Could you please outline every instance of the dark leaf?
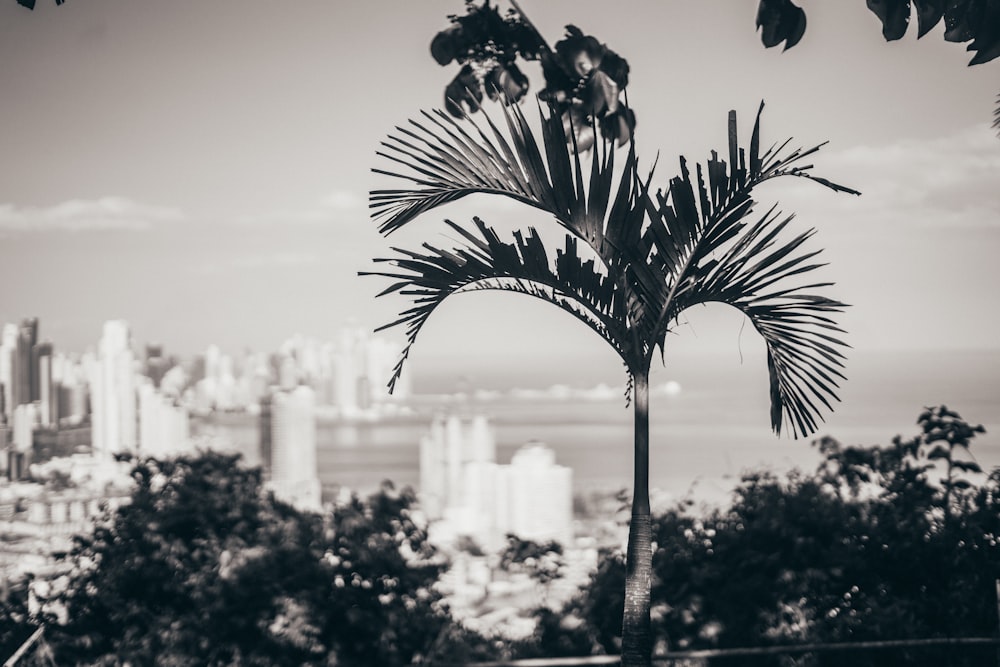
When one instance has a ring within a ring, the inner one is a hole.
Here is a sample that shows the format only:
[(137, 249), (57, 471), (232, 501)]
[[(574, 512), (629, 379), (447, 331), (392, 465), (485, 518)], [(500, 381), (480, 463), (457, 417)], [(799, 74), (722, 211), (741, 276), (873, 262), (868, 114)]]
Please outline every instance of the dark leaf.
[(761, 39), (766, 48), (770, 48), (784, 41), (786, 50), (796, 45), (804, 34), (806, 27), (806, 19), (805, 12), (789, 0), (759, 0), (756, 24), (761, 31)]
[(867, 0), (867, 5), (870, 10), (877, 15), (882, 24), (882, 31), (884, 38), (888, 41), (898, 40), (906, 33), (910, 16), (910, 0)]
[(501, 99), (505, 103), (518, 102), (526, 93), (529, 87), (528, 79), (518, 67), (512, 63), (505, 65), (498, 65), (487, 73), (484, 85), (486, 91), (491, 100)]
[(774, 358), (770, 348), (767, 351), (767, 361), (769, 381), (770, 409), (770, 418), (773, 431), (777, 434), (781, 432), (782, 424), (782, 406), (783, 402), (781, 394), (779, 376), (774, 362)]
[(448, 64), (454, 60), (460, 53), (462, 49), (460, 42), (463, 36), (462, 27), (458, 25), (454, 25), (449, 28), (441, 31), (436, 34), (431, 43), (430, 48), (432, 56), (438, 64), (443, 66)]
[(937, 445), (930, 450), (927, 454), (927, 458), (933, 460), (946, 460), (950, 458), (950, 451), (946, 446)]
[(912, 0), (916, 9), (918, 21), (918, 38), (922, 37), (939, 23), (943, 16), (946, 3), (947, 0)]
[(986, 63), (1000, 56), (1000, 2), (994, 1), (984, 3), (981, 8), (982, 13), (974, 30), (974, 40), (968, 45), (967, 50), (977, 52), (968, 65), (971, 66)]
[(979, 0), (949, 0), (944, 12), (945, 29), (944, 39), (953, 42), (967, 42), (975, 36), (972, 26), (976, 25), (978, 11)]
[(952, 466), (957, 469), (965, 472), (974, 473), (983, 473), (981, 466), (977, 463), (973, 461), (956, 460), (952, 462)]
[(473, 113), (479, 110), (483, 95), (481, 85), (470, 65), (465, 65), (445, 89), (445, 107), (451, 115), (457, 118), (461, 118), (466, 114), (463, 105), (467, 108), (469, 113)]

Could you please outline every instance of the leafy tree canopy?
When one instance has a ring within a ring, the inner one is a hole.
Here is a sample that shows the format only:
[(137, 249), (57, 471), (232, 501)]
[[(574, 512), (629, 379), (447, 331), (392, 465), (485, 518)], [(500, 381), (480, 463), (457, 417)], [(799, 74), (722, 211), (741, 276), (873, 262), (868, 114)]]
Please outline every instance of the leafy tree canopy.
[(431, 55), (442, 66), (456, 61), (462, 68), (445, 89), (445, 108), (456, 118), (478, 111), (484, 96), (509, 102), (519, 101), (529, 89), (528, 79), (515, 62), (518, 57), (530, 61), (540, 61), (546, 85), (539, 95), (563, 121), (567, 137), (574, 137), (580, 150), (588, 150), (595, 142), (597, 132), (621, 145), (629, 139), (635, 126), (635, 113), (624, 105), (621, 93), (628, 84), (629, 66), (626, 60), (593, 36), (584, 34), (576, 25), (566, 25), (566, 36), (551, 48), (516, 3), (504, 16), (486, 0), (482, 5), (466, 0), (466, 15), (449, 15), (452, 25), (435, 36), (430, 45)]
[[(519, 100), (529, 89), (529, 82), (515, 60), (541, 61), (545, 86), (539, 97), (557, 105), (571, 136), (575, 134), (582, 150), (594, 143), (594, 127), (607, 137), (626, 142), (635, 126), (635, 114), (618, 99), (618, 92), (628, 84), (629, 63), (593, 36), (585, 35), (578, 27), (568, 24), (566, 37), (551, 49), (517, 3), (503, 15), (486, 0), (481, 4), (466, 0), (466, 15), (450, 15), (452, 26), (433, 37), (430, 53), (441, 66), (457, 62), (463, 67), (445, 90), (446, 106), (453, 115), (477, 111), (485, 93), (491, 99)], [(984, 64), (1000, 56), (1000, 0), (867, 0), (867, 7), (878, 17), (886, 41), (898, 40), (906, 34), (913, 12), (916, 16), (919, 39), (943, 21), (946, 41), (968, 44), (967, 51), (975, 52), (968, 65)], [(769, 48), (783, 43), (785, 51), (798, 44), (807, 30), (806, 12), (791, 0), (759, 0), (756, 21), (763, 45)], [(1000, 130), (1000, 105), (993, 125)]]
[[(882, 34), (886, 41), (898, 40), (906, 34), (910, 22), (912, 10), (916, 11), (919, 38), (925, 35), (943, 20), (945, 26), (944, 39), (951, 42), (969, 42), (966, 50), (976, 52), (968, 65), (982, 64), (1000, 56), (1000, 3), (996, 0), (911, 0), (871, 0), (867, 0), (867, 6), (878, 18), (882, 25)], [(769, 48), (784, 42), (786, 50), (799, 43), (806, 30), (806, 16), (803, 9), (790, 0), (759, 0), (756, 22), (764, 45)]]
[[(660, 647), (673, 650), (936, 637), (994, 636), (996, 625), (995, 581), (1000, 575), (1000, 473), (982, 474), (967, 449), (981, 427), (969, 425), (956, 412), (942, 407), (926, 410), (920, 417), (921, 434), (911, 439), (896, 438), (889, 447), (843, 446), (828, 437), (816, 442), (825, 458), (813, 474), (792, 473), (783, 479), (764, 471), (745, 475), (729, 507), (695, 517), (685, 504), (654, 518), (653, 627)], [(609, 654), (617, 651), (622, 610), (619, 592), (625, 575), (622, 555), (609, 552), (586, 590), (563, 611), (564, 617), (582, 618), (582, 624), (555, 637), (591, 637)], [(946, 664), (946, 656), (926, 649), (887, 653), (830, 653), (804, 665), (865, 665)], [(952, 656), (952, 665), (979, 664), (995, 659), (992, 648)], [(948, 469), (936, 453), (942, 436), (957, 444), (948, 456), (966, 464)], [(741, 664), (779, 664), (774, 657), (768, 661)]]
[(411, 517), (412, 492), (397, 492), (388, 485), (366, 500), (355, 497), (326, 516), (300, 512), (264, 491), (260, 470), (240, 467), (236, 456), (208, 453), (169, 461), (143, 460), (134, 467), (135, 490), (130, 503), (99, 523), (91, 536), (79, 537), (69, 557), (73, 567), (68, 584), (52, 601), (65, 606), (68, 620), (63, 626), (51, 618), (48, 635), (60, 659), (85, 664), (232, 665), (327, 664), (332, 660), (341, 665), (405, 665), (428, 646), (448, 617), (432, 587), (440, 570), (424, 533)]

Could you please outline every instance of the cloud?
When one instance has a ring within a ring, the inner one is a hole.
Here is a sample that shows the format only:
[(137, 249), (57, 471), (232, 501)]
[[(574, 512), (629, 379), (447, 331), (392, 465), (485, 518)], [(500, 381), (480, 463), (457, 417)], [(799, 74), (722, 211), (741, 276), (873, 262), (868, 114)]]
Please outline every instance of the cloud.
[(827, 147), (815, 156), (815, 173), (863, 191), (860, 198), (830, 195), (799, 183), (785, 183), (773, 189), (785, 209), (800, 211), (802, 206), (823, 206), (826, 211), (840, 217), (839, 224), (852, 225), (878, 224), (897, 227), (1000, 228), (1000, 141), (986, 123), (932, 139), (909, 139), (885, 145), (859, 146), (840, 151)]
[(184, 220), (185, 216), (179, 209), (142, 204), (120, 197), (105, 197), (95, 200), (74, 199), (48, 207), (21, 207), (10, 204), (0, 204), (0, 231), (25, 233), (55, 231), (66, 231), (79, 232), (101, 230), (144, 230), (158, 224), (175, 222)]
[(257, 270), (271, 268), (299, 267), (318, 263), (320, 259), (318, 255), (312, 253), (298, 252), (279, 252), (268, 254), (242, 255), (213, 260), (196, 267), (191, 271), (200, 274), (218, 274), (229, 271), (250, 270)]
[(315, 203), (298, 208), (292, 208), (236, 217), (234, 223), (241, 225), (269, 226), (276, 225), (323, 225), (345, 220), (368, 217), (365, 204), (361, 197), (349, 191), (334, 191), (316, 201)]

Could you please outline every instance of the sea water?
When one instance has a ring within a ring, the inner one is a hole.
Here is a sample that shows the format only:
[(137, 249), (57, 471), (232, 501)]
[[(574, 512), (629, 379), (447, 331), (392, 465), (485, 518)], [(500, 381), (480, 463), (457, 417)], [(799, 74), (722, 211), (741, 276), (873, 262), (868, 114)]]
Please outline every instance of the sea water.
[[(796, 439), (771, 433), (766, 366), (742, 367), (697, 359), (654, 374), (650, 410), (650, 486), (669, 496), (721, 499), (747, 471), (768, 469), (780, 474), (795, 468), (812, 471), (820, 459), (812, 440), (828, 434), (845, 444), (888, 445), (894, 436), (912, 437), (918, 434), (917, 417), (924, 407), (946, 404), (970, 422), (983, 424), (988, 432), (974, 440), (971, 453), (985, 470), (1000, 465), (1000, 351), (952, 351), (948, 352), (888, 352), (864, 355), (849, 366), (839, 392), (841, 399), (812, 436)], [(557, 463), (573, 469), (574, 489), (610, 491), (632, 487), (632, 414), (622, 387), (587, 388), (569, 371), (565, 386), (518, 388), (510, 377), (493, 380), (480, 372), (479, 386), (462, 385), (462, 393), (449, 392), (449, 378), (432, 378), (416, 385), (419, 392), (409, 402), (410, 416), (377, 421), (320, 419), (317, 426), (318, 473), (327, 499), (342, 486), (366, 493), (388, 479), (398, 486), (419, 484), (419, 443), (436, 414), (487, 415), (495, 431), (498, 463), (508, 463), (515, 449), (530, 441), (540, 441), (555, 449)], [(249, 415), (203, 420), (195, 428), (226, 438), (250, 463), (260, 464), (256, 418)]]

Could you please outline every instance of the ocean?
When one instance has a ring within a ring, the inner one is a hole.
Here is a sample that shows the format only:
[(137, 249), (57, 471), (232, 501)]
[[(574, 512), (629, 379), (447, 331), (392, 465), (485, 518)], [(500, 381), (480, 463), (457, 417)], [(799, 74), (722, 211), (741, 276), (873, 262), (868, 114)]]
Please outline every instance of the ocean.
[[(682, 361), (652, 375), (654, 390), (650, 403), (651, 487), (664, 496), (719, 500), (727, 496), (744, 472), (765, 468), (782, 474), (794, 468), (812, 470), (820, 460), (812, 440), (827, 434), (846, 444), (889, 444), (895, 435), (910, 437), (918, 434), (917, 417), (925, 406), (946, 404), (970, 422), (983, 424), (988, 431), (973, 442), (971, 453), (985, 470), (1000, 465), (1000, 351), (870, 353), (851, 360), (836, 408), (812, 437), (797, 440), (770, 432), (766, 370), (757, 360), (739, 365), (705, 358)], [(345, 486), (363, 493), (375, 489), (386, 478), (398, 486), (418, 484), (419, 441), (436, 414), (487, 415), (496, 433), (498, 462), (507, 464), (517, 447), (536, 439), (555, 449), (557, 462), (573, 469), (575, 491), (611, 491), (632, 486), (632, 411), (614, 377), (597, 389), (579, 369), (569, 369), (563, 385), (526, 387), (509, 373), (480, 374), (474, 387), (463, 381), (461, 393), (443, 391), (457, 386), (449, 376), (425, 378), (407, 404), (412, 414), (373, 422), (320, 419), (317, 429), (318, 468), (326, 499)], [(252, 464), (260, 464), (256, 419), (248, 415), (216, 415), (197, 419), (194, 431), (224, 438)]]

